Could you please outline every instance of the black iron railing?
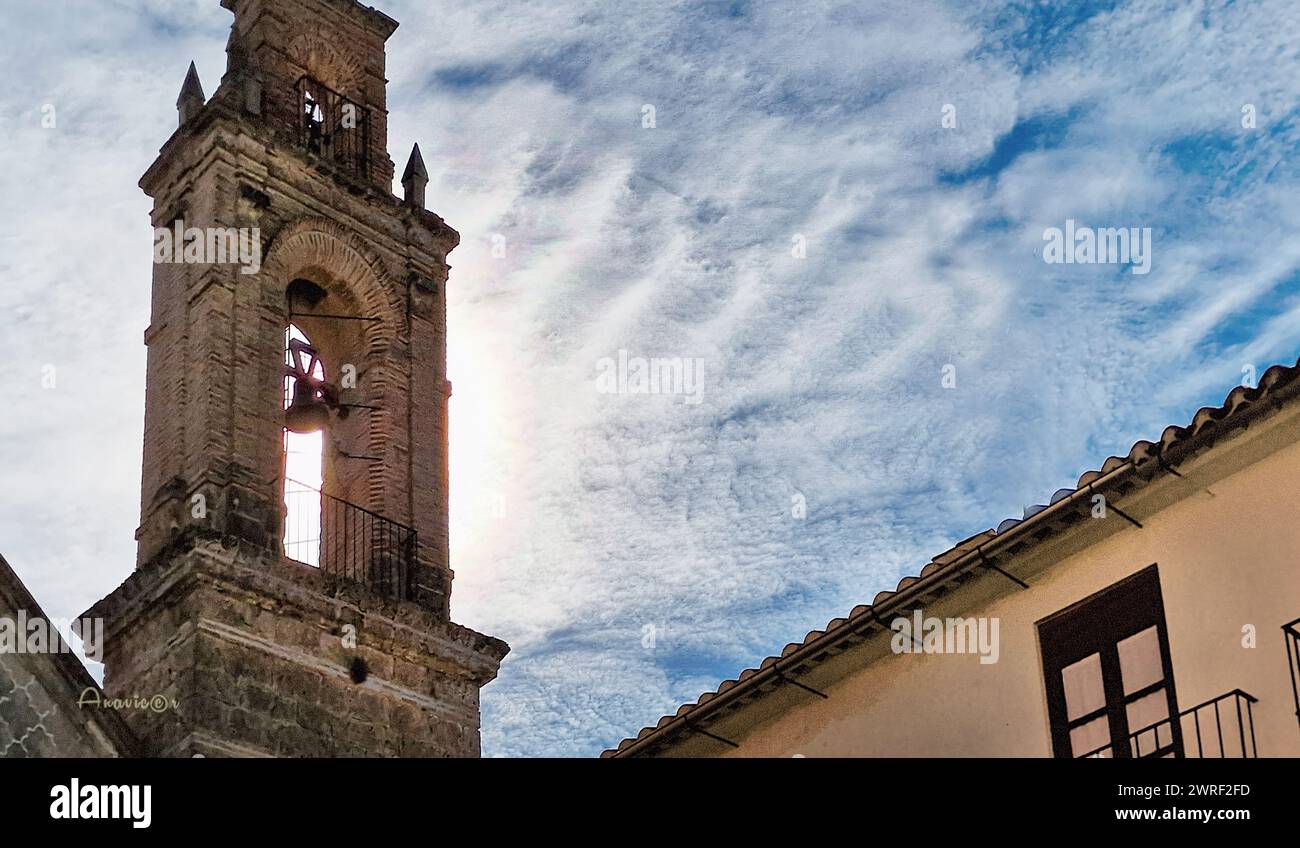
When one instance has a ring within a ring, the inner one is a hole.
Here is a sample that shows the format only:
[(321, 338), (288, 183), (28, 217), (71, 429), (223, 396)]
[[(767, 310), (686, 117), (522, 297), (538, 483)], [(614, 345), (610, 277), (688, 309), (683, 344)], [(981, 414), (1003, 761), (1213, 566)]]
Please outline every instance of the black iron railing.
[(1300, 723), (1300, 618), (1283, 626), (1284, 637), (1286, 644), (1287, 656), (1297, 720)]
[(355, 103), (311, 77), (302, 77), (297, 84), (299, 103), (299, 143), (308, 152), (362, 178), (367, 178), (369, 171), (370, 118), (368, 109)]
[(285, 486), (286, 518), (284, 548), (287, 557), (321, 569), (323, 573), (365, 585), (379, 594), (399, 600), (410, 600), (413, 594), (418, 540), (415, 530), (364, 508), (323, 493), (311, 486), (289, 480)]
[[(1182, 738), (1181, 745), (1177, 742), (1172, 719), (1166, 719), (1130, 733), (1127, 752), (1111, 744), (1084, 754), (1082, 758), (1115, 758), (1120, 757), (1143, 758), (1175, 757), (1214, 758), (1257, 758), (1252, 706), (1259, 700), (1239, 688), (1182, 712), (1177, 718)], [(1190, 749), (1194, 740), (1195, 752)]]

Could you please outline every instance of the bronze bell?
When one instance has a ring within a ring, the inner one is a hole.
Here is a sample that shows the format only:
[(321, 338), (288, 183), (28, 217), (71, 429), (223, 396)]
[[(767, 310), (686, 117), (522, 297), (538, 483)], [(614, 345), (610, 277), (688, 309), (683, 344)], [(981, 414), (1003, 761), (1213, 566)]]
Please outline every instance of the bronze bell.
[(310, 434), (323, 430), (329, 422), (330, 408), (320, 396), (321, 392), (320, 387), (307, 380), (299, 378), (295, 380), (294, 385), (292, 402), (285, 412), (285, 428), (291, 432), (299, 434)]

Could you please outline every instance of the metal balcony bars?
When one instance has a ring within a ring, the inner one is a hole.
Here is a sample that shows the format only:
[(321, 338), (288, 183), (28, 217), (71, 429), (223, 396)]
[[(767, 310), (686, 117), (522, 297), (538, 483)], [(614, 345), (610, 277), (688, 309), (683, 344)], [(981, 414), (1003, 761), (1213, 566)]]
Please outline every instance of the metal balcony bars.
[(285, 489), (285, 498), (288, 511), (284, 549), (289, 558), (320, 568), (322, 573), (364, 585), (382, 595), (398, 600), (409, 600), (413, 596), (418, 540), (415, 530), (362, 507), (324, 493), (306, 484), (288, 480)]
[(370, 111), (314, 79), (304, 76), (296, 85), (299, 103), (299, 145), (309, 153), (363, 179), (369, 176)]
[[(1084, 754), (1080, 758), (1108, 758), (1121, 757), (1144, 758), (1172, 757), (1219, 758), (1257, 758), (1252, 706), (1259, 700), (1238, 688), (1180, 713), (1176, 719), (1180, 724), (1184, 741), (1181, 747), (1174, 743), (1173, 719), (1165, 719), (1131, 733), (1128, 738), (1129, 750), (1119, 752), (1112, 743)], [(1187, 750), (1192, 739), (1197, 743), (1194, 755)]]
[(1282, 626), (1285, 639), (1289, 671), (1297, 720), (1300, 723), (1300, 618)]

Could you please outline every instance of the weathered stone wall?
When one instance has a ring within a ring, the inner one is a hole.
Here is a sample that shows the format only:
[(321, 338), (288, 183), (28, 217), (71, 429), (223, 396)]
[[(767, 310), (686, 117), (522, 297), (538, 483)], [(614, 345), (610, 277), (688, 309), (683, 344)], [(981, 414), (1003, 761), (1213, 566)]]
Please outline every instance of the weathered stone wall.
[(441, 621), (415, 604), (383, 600), (363, 588), (330, 579), (314, 569), (271, 558), (261, 552), (210, 541), (171, 558), (166, 565), (139, 571), (119, 590), (87, 614), (107, 617), (105, 690), (112, 697), (132, 698), (159, 695), (177, 701), (176, 711), (132, 713), (127, 719), (153, 756), (258, 756), (473, 757), (479, 754), (479, 688), (492, 679), (507, 648), (502, 642)]

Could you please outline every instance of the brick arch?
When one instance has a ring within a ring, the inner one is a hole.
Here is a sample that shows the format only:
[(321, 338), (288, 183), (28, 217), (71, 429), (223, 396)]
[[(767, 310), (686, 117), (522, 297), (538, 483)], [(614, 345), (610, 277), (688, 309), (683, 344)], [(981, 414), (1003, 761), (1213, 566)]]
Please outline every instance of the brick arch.
[[(405, 338), (406, 309), (402, 290), (383, 261), (356, 234), (327, 219), (309, 218), (292, 222), (273, 237), (263, 263), (262, 297), (269, 308), (283, 310), (285, 290), (294, 279), (305, 278), (327, 290), (331, 312), (347, 309), (347, 313), (381, 319), (363, 324), (364, 355), (373, 364), (367, 371), (367, 400), (382, 408), (371, 412), (367, 453), (382, 457), (391, 445), (394, 411), (388, 407), (403, 396), (400, 340)], [(383, 511), (387, 493), (400, 489), (399, 481), (385, 470), (394, 468), (391, 463), (375, 463), (366, 477), (367, 507)]]
[(294, 221), (276, 234), (269, 246), (262, 268), (269, 287), (265, 294), (277, 299), (282, 297), (287, 286), (297, 277), (306, 277), (368, 316), (381, 318), (379, 322), (368, 323), (366, 329), (368, 352), (378, 360), (387, 352), (398, 335), (406, 316), (398, 285), (382, 260), (353, 232), (327, 219), (311, 218)]
[(293, 62), (307, 70), (308, 74), (338, 92), (354, 100), (363, 100), (365, 71), (358, 57), (350, 52), (339, 48), (320, 26), (313, 26), (297, 33), (287, 44), (286, 53)]

